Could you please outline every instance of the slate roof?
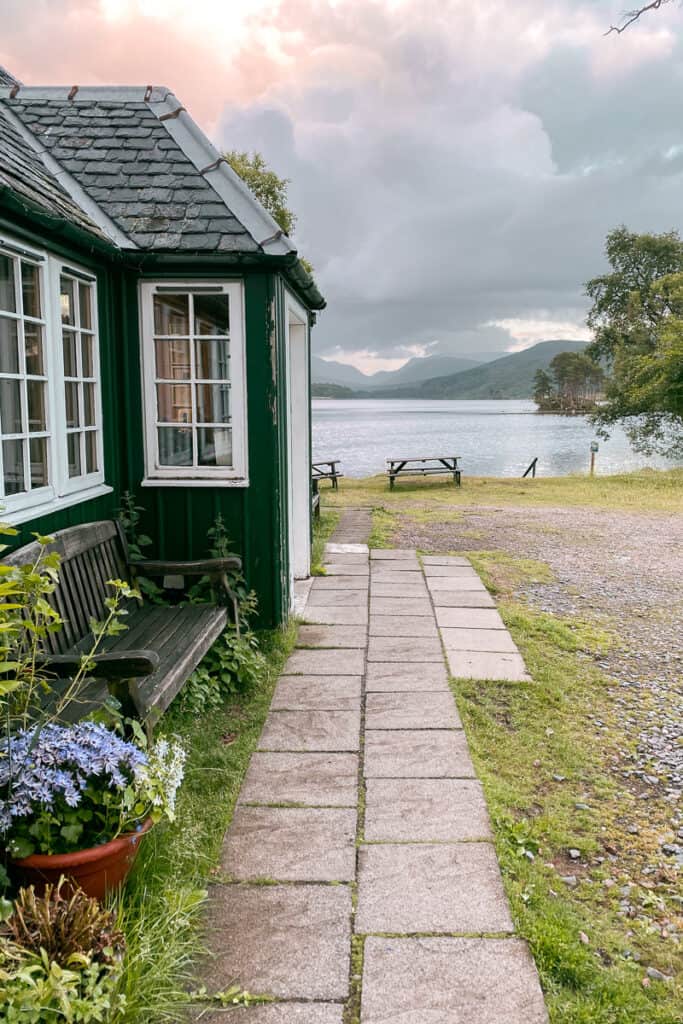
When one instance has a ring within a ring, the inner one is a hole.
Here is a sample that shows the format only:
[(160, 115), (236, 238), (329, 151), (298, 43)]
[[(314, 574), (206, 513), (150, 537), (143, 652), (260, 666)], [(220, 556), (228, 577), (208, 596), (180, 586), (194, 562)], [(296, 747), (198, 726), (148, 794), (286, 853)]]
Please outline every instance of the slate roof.
[(63, 188), (46, 167), (37, 152), (28, 145), (26, 140), (10, 121), (0, 104), (0, 186), (10, 189), (13, 194), (49, 215), (68, 220), (84, 230), (104, 239), (102, 232)]

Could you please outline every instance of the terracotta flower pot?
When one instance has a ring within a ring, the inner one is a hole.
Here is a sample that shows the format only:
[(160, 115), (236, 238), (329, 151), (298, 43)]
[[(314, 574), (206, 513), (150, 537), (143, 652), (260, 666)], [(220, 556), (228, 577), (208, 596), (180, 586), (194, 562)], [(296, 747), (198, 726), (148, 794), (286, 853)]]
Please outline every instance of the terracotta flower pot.
[(28, 857), (14, 860), (13, 865), (17, 868), (26, 884), (33, 884), (39, 892), (47, 884), (56, 884), (61, 876), (71, 879), (89, 896), (102, 900), (106, 894), (124, 882), (130, 871), (138, 852), (141, 837), (152, 827), (152, 819), (147, 819), (138, 831), (122, 835), (105, 844), (67, 854), (34, 854)]

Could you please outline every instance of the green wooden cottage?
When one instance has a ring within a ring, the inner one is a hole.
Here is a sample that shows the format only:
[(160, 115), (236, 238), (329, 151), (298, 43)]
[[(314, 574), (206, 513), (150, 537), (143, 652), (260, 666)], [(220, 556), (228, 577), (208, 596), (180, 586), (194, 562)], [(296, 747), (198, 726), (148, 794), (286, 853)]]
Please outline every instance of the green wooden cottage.
[(293, 246), (167, 88), (27, 88), (0, 68), (0, 513), (3, 519), (21, 527), (22, 544), (33, 530), (48, 534), (66, 526), (115, 517), (124, 491), (131, 491), (146, 510), (144, 526), (162, 559), (203, 558), (207, 552), (207, 531), (221, 512), (235, 551), (242, 556), (247, 582), (258, 594), (262, 625), (282, 623), (291, 607), (294, 579), (310, 574), (310, 329), (324, 301)]

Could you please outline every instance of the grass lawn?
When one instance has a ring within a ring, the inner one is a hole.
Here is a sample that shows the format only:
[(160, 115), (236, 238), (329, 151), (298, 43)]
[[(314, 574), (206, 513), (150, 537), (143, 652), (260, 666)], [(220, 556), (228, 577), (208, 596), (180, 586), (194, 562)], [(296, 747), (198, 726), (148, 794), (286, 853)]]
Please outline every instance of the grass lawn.
[(644, 470), (639, 472), (608, 476), (575, 475), (555, 478), (484, 478), (463, 476), (462, 488), (457, 488), (440, 477), (408, 477), (398, 480), (393, 491), (389, 490), (386, 476), (382, 475), (359, 480), (344, 478), (337, 492), (328, 487), (321, 491), (321, 503), (330, 508), (349, 506), (369, 506), (388, 509), (430, 509), (441, 512), (449, 510), (456, 514), (459, 507), (470, 505), (496, 505), (580, 507), (584, 506), (625, 511), (683, 512), (683, 468), (667, 471)]

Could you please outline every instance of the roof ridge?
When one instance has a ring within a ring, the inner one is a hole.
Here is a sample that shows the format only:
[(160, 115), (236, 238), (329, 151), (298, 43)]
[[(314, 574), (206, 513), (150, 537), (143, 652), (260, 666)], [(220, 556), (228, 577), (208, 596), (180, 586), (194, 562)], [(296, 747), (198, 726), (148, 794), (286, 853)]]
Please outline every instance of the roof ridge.
[[(100, 230), (119, 248), (137, 248), (133, 240), (128, 238), (114, 222), (76, 180), (41, 143), (31, 130), (7, 103), (2, 103), (3, 112), (9, 122), (38, 156), (47, 170), (73, 201)], [(0, 103), (3, 98), (0, 89)]]

